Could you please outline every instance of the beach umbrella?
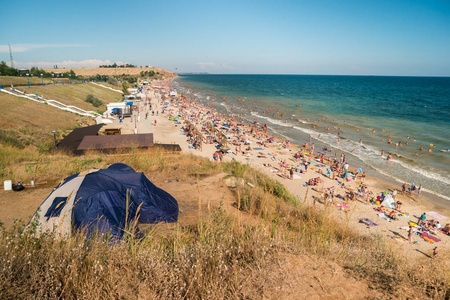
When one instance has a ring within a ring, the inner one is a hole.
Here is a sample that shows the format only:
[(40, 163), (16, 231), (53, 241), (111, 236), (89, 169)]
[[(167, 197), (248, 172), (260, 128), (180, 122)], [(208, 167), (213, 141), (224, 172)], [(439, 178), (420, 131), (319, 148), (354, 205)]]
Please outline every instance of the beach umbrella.
[(356, 172), (363, 173), (363, 172), (361, 168), (359, 168), (355, 170)]

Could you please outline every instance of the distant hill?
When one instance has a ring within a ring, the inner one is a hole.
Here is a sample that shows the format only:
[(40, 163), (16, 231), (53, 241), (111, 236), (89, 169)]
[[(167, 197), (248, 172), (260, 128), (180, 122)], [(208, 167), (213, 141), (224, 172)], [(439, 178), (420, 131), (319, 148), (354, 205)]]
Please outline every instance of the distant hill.
[(58, 68), (60, 69), (45, 69), (46, 72), (58, 72), (63, 73), (72, 70), (78, 75), (85, 76), (105, 75), (110, 76), (130, 75), (133, 76), (140, 76), (141, 72), (152, 71), (152, 69), (155, 73), (159, 73), (162, 77), (154, 76), (161, 79), (168, 79), (176, 77), (176, 76), (173, 72), (159, 68), (148, 67), (141, 68), (135, 67), (137, 68), (73, 68), (75, 69), (68, 68), (64, 69)]

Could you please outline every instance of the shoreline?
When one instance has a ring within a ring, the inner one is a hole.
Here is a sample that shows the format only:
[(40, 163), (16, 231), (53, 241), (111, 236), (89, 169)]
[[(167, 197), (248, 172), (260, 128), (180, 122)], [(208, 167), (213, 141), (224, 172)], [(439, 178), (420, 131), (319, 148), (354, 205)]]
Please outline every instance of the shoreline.
[[(334, 153), (344, 153), (351, 164), (360, 166), (367, 174), (376, 177), (387, 185), (398, 188), (405, 182), (409, 185), (412, 184), (406, 180), (402, 180), (393, 175), (389, 176), (382, 171), (365, 162), (357, 155), (345, 150), (336, 147), (324, 141), (317, 139), (316, 135), (311, 135), (312, 141), (317, 147), (317, 149), (321, 149), (324, 147), (333, 147)], [(266, 119), (267, 117), (264, 118), (257, 113), (244, 115), (235, 113), (236, 107), (231, 107), (222, 100), (214, 99), (211, 95), (211, 102), (209, 102), (209, 107), (216, 110), (225, 116), (233, 114), (245, 119), (248, 125), (252, 123), (252, 118), (256, 119), (256, 117)], [(444, 195), (428, 190), (425, 186), (422, 191), (421, 198), (432, 204), (445, 209), (450, 209), (450, 201)], [(208, 107), (205, 100), (198, 97), (198, 94), (206, 92), (209, 93), (205, 90), (193, 90), (189, 89), (190, 96), (195, 97), (197, 102), (204, 106)], [(288, 139), (293, 143), (298, 143), (296, 138), (286, 136), (271, 127), (277, 124), (274, 124), (269, 127), (269, 132), (283, 139)], [(302, 131), (298, 136), (307, 136), (308, 134)], [(397, 162), (396, 163), (394, 159), (394, 163), (402, 165), (401, 161)], [(276, 129), (283, 129), (281, 126)], [(320, 138), (320, 132), (317, 132)], [(386, 156), (389, 151), (384, 154)], [(321, 127), (321, 124), (316, 126)], [(389, 170), (384, 171), (389, 173)], [(283, 120), (277, 120), (281, 122)], [(347, 138), (343, 138), (344, 141)]]
[[(298, 200), (301, 205), (315, 206), (319, 209), (329, 209), (330, 205), (325, 205), (326, 201), (322, 200), (326, 191), (333, 191), (335, 195), (346, 196), (351, 191), (357, 192), (359, 184), (364, 183), (375, 196), (385, 191), (391, 193), (393, 188), (400, 189), (396, 199), (404, 202), (400, 211), (405, 212), (407, 216), (398, 216), (396, 221), (388, 221), (379, 217), (380, 212), (376, 212), (377, 206), (373, 204), (368, 204), (364, 196), (358, 195), (354, 201), (334, 197), (334, 202), (331, 206), (332, 215), (347, 223), (359, 233), (371, 235), (381, 235), (389, 240), (396, 241), (391, 245), (413, 258), (423, 259), (425, 252), (429, 252), (437, 245), (445, 257), (450, 251), (450, 236), (438, 235), (440, 242), (436, 243), (428, 243), (418, 235), (412, 236), (416, 244), (408, 243), (406, 230), (409, 222), (416, 222), (421, 213), (435, 211), (447, 218), (439, 221), (443, 227), (450, 222), (450, 210), (439, 206), (427, 200), (429, 195), (422, 194), (419, 201), (408, 196), (401, 195), (401, 185), (394, 182), (387, 182), (375, 176), (368, 176), (365, 182), (359, 180), (345, 181), (340, 177), (337, 181), (323, 175), (326, 167), (318, 167), (319, 163), (305, 155), (304, 159), (310, 162), (309, 172), (296, 174), (295, 179), (287, 179), (284, 174), (288, 173), (286, 168), (298, 166), (300, 162), (292, 157), (300, 147), (292, 144), (287, 147), (282, 147), (283, 139), (274, 136), (274, 142), (263, 147), (257, 143), (263, 143), (269, 136), (273, 137), (271, 133), (264, 134), (255, 128), (251, 128), (216, 112), (211, 108), (202, 105), (195, 99), (184, 97), (171, 98), (167, 93), (165, 100), (156, 98), (153, 91), (149, 91), (150, 95), (149, 101), (160, 114), (153, 116), (149, 115), (148, 120), (143, 118), (138, 123), (139, 133), (154, 133), (155, 141), (162, 143), (176, 143), (180, 145), (183, 153), (198, 155), (213, 160), (213, 155), (217, 150), (214, 143), (208, 144), (202, 143), (202, 150), (196, 150), (188, 143), (186, 135), (180, 132), (181, 128), (186, 126), (184, 122), (177, 124), (168, 118), (176, 116), (188, 120), (205, 136), (205, 124), (211, 122), (216, 123), (215, 129), (224, 128), (220, 125), (227, 123), (233, 128), (238, 129), (237, 134), (221, 130), (229, 137), (228, 142), (232, 142), (233, 137), (239, 136), (249, 142), (251, 150), (246, 151), (242, 143), (241, 149), (246, 154), (236, 153), (236, 146), (229, 145), (230, 152), (223, 157), (224, 161), (231, 161), (235, 160), (251, 166), (283, 184)], [(357, 221), (362, 218), (367, 218), (379, 225), (375, 227), (369, 227)], [(310, 179), (320, 177), (323, 183), (313, 187), (305, 185)], [(123, 133), (133, 133), (132, 123), (127, 120), (121, 126), (130, 127)], [(146, 104), (141, 102), (141, 114), (146, 110)], [(351, 165), (350, 171), (359, 166)], [(157, 119), (157, 126), (151, 125)], [(287, 167), (281, 167), (282, 163)]]

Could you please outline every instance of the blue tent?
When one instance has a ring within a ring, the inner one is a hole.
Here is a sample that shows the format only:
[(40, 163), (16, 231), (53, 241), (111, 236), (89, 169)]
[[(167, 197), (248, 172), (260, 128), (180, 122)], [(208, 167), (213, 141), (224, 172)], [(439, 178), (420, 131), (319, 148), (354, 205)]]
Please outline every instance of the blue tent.
[(74, 229), (85, 229), (88, 236), (95, 231), (110, 233), (114, 236), (120, 238), (126, 225), (137, 219), (141, 223), (176, 222), (178, 217), (178, 203), (170, 194), (152, 184), (143, 173), (136, 172), (129, 166), (118, 162), (106, 169), (94, 170), (72, 175), (63, 180), (44, 201), (34, 216), (38, 223), (38, 229), (42, 232), (49, 230), (65, 236), (70, 235)]

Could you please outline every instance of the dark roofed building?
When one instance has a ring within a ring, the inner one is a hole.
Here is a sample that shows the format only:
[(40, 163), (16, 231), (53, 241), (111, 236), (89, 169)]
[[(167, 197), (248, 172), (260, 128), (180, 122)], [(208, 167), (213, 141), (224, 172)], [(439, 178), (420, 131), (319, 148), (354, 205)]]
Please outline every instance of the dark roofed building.
[(77, 149), (80, 144), (85, 136), (97, 136), (99, 131), (103, 124), (99, 124), (75, 129), (61, 141), (57, 145), (57, 150), (66, 150), (75, 154), (79, 154)]
[(140, 134), (118, 135), (87, 136), (86, 135), (76, 150), (82, 151), (93, 150), (113, 150), (117, 149), (134, 147), (139, 148), (144, 148), (148, 147), (153, 146), (153, 136), (152, 132), (147, 134)]

